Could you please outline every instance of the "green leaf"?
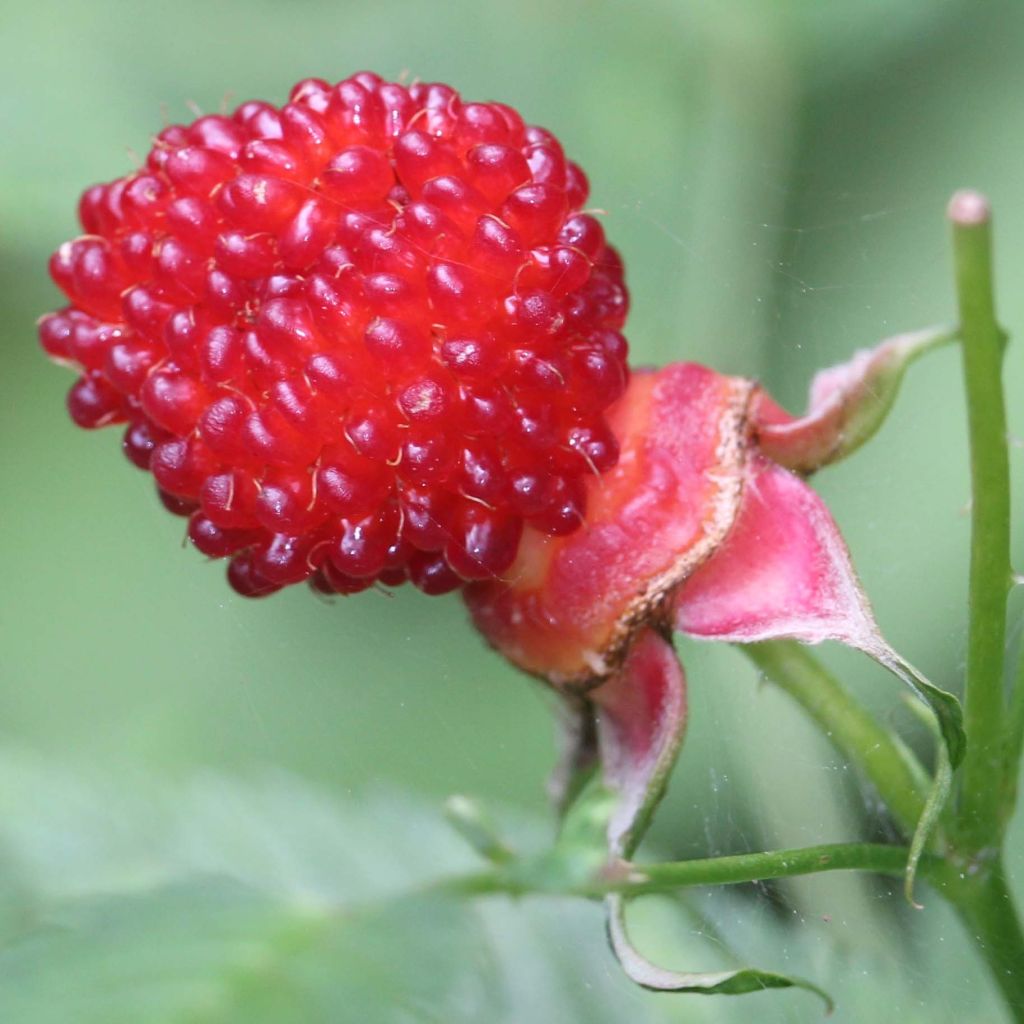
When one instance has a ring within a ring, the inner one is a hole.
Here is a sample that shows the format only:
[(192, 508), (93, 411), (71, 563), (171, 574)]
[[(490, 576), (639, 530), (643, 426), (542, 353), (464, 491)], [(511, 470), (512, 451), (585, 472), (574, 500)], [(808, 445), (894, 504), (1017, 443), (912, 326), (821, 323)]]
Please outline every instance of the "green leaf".
[[(7, 750), (0, 751), (0, 936), (0, 1020), (28, 1024), (236, 1024), (317, 1024), (356, 1020), (374, 1024), (392, 1019), (460, 1024), (587, 1020), (587, 1024), (664, 1024), (678, 1019), (675, 1009), (637, 989), (609, 962), (598, 905), (587, 900), (427, 899), (403, 895), (443, 877), (475, 870), (475, 860), (431, 801), (379, 789), (339, 800), (298, 778), (276, 772), (240, 780), (203, 772), (173, 785), (144, 775), (121, 776), (91, 766)], [(500, 818), (518, 848), (548, 850), (551, 824), (502, 812)], [(575, 838), (566, 843), (577, 850), (587, 845), (583, 822)], [(204, 993), (212, 1000), (196, 1009), (195, 999)]]
[[(301, 1007), (303, 1024), (334, 1024), (351, 1019), (331, 1004), (337, 961), (356, 944), (392, 949), (404, 959), (386, 964), (368, 952), (359, 970), (408, 972), (363, 995), (381, 1001), (361, 1018), (371, 1024), (387, 1019), (391, 989), (435, 996), (422, 973), (438, 973), (441, 1005), (454, 1005), (451, 1024), (585, 1021), (589, 1024), (691, 1024), (706, 1017), (720, 1024), (803, 1020), (797, 996), (779, 992), (769, 999), (701, 1002), (651, 993), (630, 982), (608, 951), (598, 902), (553, 897), (513, 900), (497, 897), (457, 904), (390, 902), (388, 898), (447, 875), (478, 870), (478, 863), (430, 800), (377, 789), (339, 798), (283, 771), (233, 778), (204, 771), (172, 783), (139, 773), (122, 773), (7, 748), (0, 750), (0, 889), (18, 895), (2, 919), (4, 941), (16, 929), (22, 937), (0, 953), (0, 1020), (14, 1024), (94, 1024), (87, 1016), (53, 1015), (60, 989), (70, 990), (106, 1024), (122, 1024), (109, 1010), (115, 998), (128, 999), (125, 971), (134, 957), (138, 984), (129, 1000), (135, 1024), (224, 1024), (214, 1016), (170, 1014), (183, 987), (222, 984), (223, 964), (244, 963), (253, 950), (280, 967), (241, 996), (251, 1024), (290, 1024)], [(681, 914), (680, 898), (647, 897), (630, 908), (632, 929), (654, 962), (699, 963), (728, 971), (752, 962), (785, 974), (798, 962), (833, 993), (850, 1020), (935, 1021), (935, 1006), (978, 1020), (995, 1020), (999, 1011), (975, 959), (964, 956), (958, 923), (942, 900), (930, 904), (920, 951), (908, 950), (891, 925), (889, 904), (875, 900), (863, 908), (864, 924), (839, 931), (812, 907), (798, 904), (799, 918), (774, 914), (742, 887), (690, 891), (682, 904), (707, 920)], [(498, 807), (495, 815), (516, 850), (544, 850), (550, 842), (550, 822)], [(83, 960), (91, 951), (114, 948), (115, 908), (142, 924), (117, 949), (112, 976)], [(102, 912), (88, 941), (71, 942), (87, 911)], [(492, 950), (493, 968), (458, 951), (469, 945)], [(172, 903), (183, 904), (188, 919), (176, 930), (167, 921)], [(586, 846), (588, 812), (582, 810), (576, 841)], [(487, 1007), (473, 1006), (484, 974)], [(346, 934), (333, 927), (333, 917), (354, 920)], [(378, 907), (386, 914), (376, 921), (360, 915)], [(138, 970), (140, 962), (159, 965), (148, 977)], [(921, 985), (931, 993), (922, 1007)]]
[(211, 879), (176, 884), (153, 892), (93, 898), (62, 913), (57, 920), (0, 953), (0, 1019), (45, 1024), (152, 1024), (188, 1020), (217, 1024), (359, 1020), (387, 1022), (476, 1020), (474, 1014), (494, 1009), (494, 966), (485, 937), (469, 908), (450, 900), (422, 898), (397, 900), (353, 913), (287, 904), (229, 880)]

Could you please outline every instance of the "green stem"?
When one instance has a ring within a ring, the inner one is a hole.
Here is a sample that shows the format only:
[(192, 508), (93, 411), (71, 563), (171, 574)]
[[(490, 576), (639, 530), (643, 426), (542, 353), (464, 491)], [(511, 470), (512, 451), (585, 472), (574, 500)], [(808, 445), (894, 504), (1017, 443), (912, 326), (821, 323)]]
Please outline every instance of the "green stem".
[[(600, 898), (614, 892), (634, 896), (708, 885), (735, 884), (839, 870), (861, 870), (899, 876), (903, 874), (909, 854), (907, 847), (869, 843), (845, 843), (655, 864), (613, 863), (597, 875), (585, 881), (567, 881), (556, 873), (552, 875), (537, 870), (534, 863), (527, 861), (444, 880), (436, 886), (447, 893), (470, 896), (502, 893), (508, 895), (553, 894)], [(922, 870), (926, 875), (942, 864), (935, 857), (922, 860)]]
[(907, 863), (908, 849), (901, 846), (866, 843), (841, 844), (826, 844), (810, 847), (677, 862), (667, 862), (648, 865), (630, 865), (627, 876), (615, 886), (617, 890), (632, 895), (700, 885), (735, 884), (839, 870), (858, 870), (902, 876)]
[(836, 749), (852, 762), (859, 765), (908, 836), (913, 833), (925, 805), (920, 783), (924, 773), (915, 769), (906, 748), (845, 690), (837, 679), (804, 647), (793, 641), (778, 640), (746, 645), (742, 649), (769, 679), (796, 700), (820, 727)]
[(1002, 829), (1003, 723), (1005, 704), (1003, 691), (1006, 603), (1011, 584), (1009, 540), (1010, 499), (1005, 411), (1001, 376), (1004, 336), (995, 319), (992, 283), (990, 210), (987, 201), (975, 192), (959, 192), (950, 201), (949, 214), (952, 228), (969, 430), (972, 491), (972, 513), (965, 721), (969, 747), (963, 765), (959, 819), (960, 843), (974, 853), (998, 845)]
[[(1024, 1024), (1024, 930), (1009, 890), (1001, 863), (997, 862), (988, 873), (979, 879), (970, 879), (964, 882), (952, 881), (945, 893), (958, 912), (1001, 993), (1012, 1020)], [(941, 874), (936, 879), (937, 887), (942, 890)]]

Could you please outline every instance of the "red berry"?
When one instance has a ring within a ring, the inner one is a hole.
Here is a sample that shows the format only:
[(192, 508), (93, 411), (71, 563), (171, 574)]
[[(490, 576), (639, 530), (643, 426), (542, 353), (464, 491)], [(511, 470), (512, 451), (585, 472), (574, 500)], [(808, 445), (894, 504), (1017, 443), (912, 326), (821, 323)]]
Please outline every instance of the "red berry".
[(125, 432), (123, 439), (122, 446), (127, 458), (140, 469), (149, 471), (152, 453), (162, 434), (146, 420), (132, 422)]
[(92, 429), (123, 421), (126, 418), (123, 399), (104, 378), (94, 375), (81, 377), (68, 393), (67, 404), (70, 415), (78, 426), (88, 429)]
[(153, 473), (166, 506), (190, 518), (191, 541), (210, 558), (230, 558), (229, 581), (239, 593), (258, 597), (305, 578), (323, 593), (356, 593), (377, 581), (394, 586), (408, 579), (428, 594), (444, 593), (469, 580), (501, 577), (515, 560), (524, 522), (550, 533), (572, 532), (583, 520), (586, 480), (613, 467), (619, 451), (604, 416), (627, 384), (627, 345), (621, 334), (628, 303), (620, 261), (595, 217), (583, 212), (587, 180), (548, 131), (526, 126), (515, 110), (498, 103), (466, 103), (448, 86), (420, 83), (405, 87), (362, 72), (336, 85), (312, 78), (295, 85), (284, 107), (247, 101), (229, 116), (212, 115), (162, 130), (141, 170), (84, 192), (78, 210), (84, 234), (58, 248), (49, 267), (70, 306), (39, 321), (40, 342), (48, 355), (80, 373), (67, 401), (72, 418), (84, 428), (127, 422), (122, 448), (134, 464)]
[(360, 519), (343, 519), (339, 536), (328, 552), (329, 560), (338, 571), (355, 578), (375, 578), (385, 569), (389, 550), (396, 540), (398, 523), (395, 507), (384, 506), (381, 510)]
[(318, 538), (313, 534), (302, 534), (296, 535), (280, 533), (271, 536), (269, 540), (255, 546), (252, 551), (252, 567), (257, 576), (276, 586), (283, 586), (304, 581), (316, 571), (315, 550), (318, 545)]
[(205, 515), (218, 526), (227, 529), (253, 529), (257, 527), (256, 505), (260, 494), (255, 480), (251, 473), (241, 469), (235, 469), (206, 476), (200, 489), (200, 505)]
[(254, 565), (254, 560), (251, 552), (246, 551), (233, 557), (229, 564), (227, 572), (228, 582), (236, 592), (245, 597), (261, 597), (266, 596), (280, 589), (279, 585), (273, 584), (264, 577), (260, 575)]
[(412, 583), (423, 592), (430, 595), (438, 595), (450, 592), (461, 586), (464, 581), (451, 567), (442, 553), (438, 552), (434, 553), (418, 552), (409, 561), (409, 577)]
[(197, 506), (195, 502), (189, 499), (178, 496), (162, 489), (158, 488), (158, 497), (165, 508), (172, 514), (177, 516), (188, 517), (192, 515), (196, 510)]
[(468, 501), (454, 515), (452, 540), (446, 545), (444, 553), (449, 564), (459, 576), (467, 580), (496, 579), (508, 570), (515, 558), (522, 530), (522, 520), (505, 512), (488, 508), (476, 502)]
[(188, 534), (194, 545), (204, 554), (212, 558), (220, 558), (234, 554), (240, 550), (249, 546), (260, 539), (258, 532), (252, 531), (227, 529), (219, 526), (200, 512), (195, 512), (190, 519)]
[(319, 177), (320, 191), (331, 200), (346, 204), (370, 204), (384, 200), (395, 183), (395, 173), (384, 151), (357, 144), (345, 149), (333, 156)]

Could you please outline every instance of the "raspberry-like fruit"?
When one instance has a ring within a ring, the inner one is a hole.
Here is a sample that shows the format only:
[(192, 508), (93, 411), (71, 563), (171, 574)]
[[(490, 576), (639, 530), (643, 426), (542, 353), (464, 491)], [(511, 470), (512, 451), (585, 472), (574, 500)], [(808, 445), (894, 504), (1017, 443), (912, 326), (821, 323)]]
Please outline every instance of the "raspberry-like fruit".
[(500, 103), (471, 103), (441, 84), (395, 85), (364, 72), (333, 86), (319, 79), (299, 82), (282, 108), (261, 102), (245, 102), (230, 116), (208, 116), (160, 132), (142, 170), (85, 191), (78, 210), (85, 234), (58, 248), (50, 272), (72, 305), (41, 320), (40, 338), (48, 355), (81, 371), (67, 399), (71, 417), (84, 428), (125, 422), (124, 451), (133, 464), (152, 471), (166, 508), (189, 517), (189, 537), (204, 555), (230, 559), (228, 578), (238, 592), (256, 597), (308, 578), (320, 592), (343, 593), (409, 580), (429, 594), (444, 593), (466, 581), (500, 577), (514, 561), (524, 521), (551, 535), (572, 532), (583, 522), (586, 476), (610, 469), (619, 453), (604, 412), (623, 392), (628, 373), (622, 328), (628, 307), (621, 262), (594, 216), (583, 212), (588, 181), (553, 136)]

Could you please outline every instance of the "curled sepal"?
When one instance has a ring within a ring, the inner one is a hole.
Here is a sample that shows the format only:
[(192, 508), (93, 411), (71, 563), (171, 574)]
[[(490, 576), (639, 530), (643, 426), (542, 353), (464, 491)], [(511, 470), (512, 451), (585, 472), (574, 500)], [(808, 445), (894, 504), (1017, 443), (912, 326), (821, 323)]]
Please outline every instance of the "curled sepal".
[(598, 742), (604, 785), (616, 796), (607, 831), (609, 853), (617, 857), (628, 857), (634, 851), (663, 792), (682, 743), (686, 721), (686, 683), (683, 669), (670, 642), (650, 627), (638, 636), (618, 674), (593, 692)]
[[(671, 643), (652, 627), (639, 634), (619, 672), (589, 695), (593, 702), (597, 744), (605, 787), (597, 792), (611, 794), (613, 802), (605, 824), (608, 850), (614, 860), (631, 856), (638, 844), (661, 797), (682, 743), (686, 721), (686, 679)], [(801, 987), (820, 995), (831, 1012), (832, 1003), (828, 995), (808, 981), (750, 968), (706, 973), (676, 973), (652, 964), (632, 946), (624, 922), (625, 898), (618, 893), (606, 897), (610, 946), (630, 980), (652, 990), (718, 994), (742, 994), (772, 988)]]
[(955, 338), (955, 333), (945, 329), (930, 329), (896, 336), (870, 349), (860, 350), (848, 362), (820, 371), (812, 381), (807, 412), (802, 417), (793, 417), (784, 411), (763, 390), (757, 393), (751, 407), (751, 422), (755, 439), (763, 453), (778, 463), (800, 473), (809, 473), (849, 455), (872, 437), (880, 427), (893, 404), (906, 369), (919, 356)]
[(637, 951), (630, 941), (624, 920), (625, 900), (621, 895), (615, 894), (606, 898), (608, 935), (613, 952), (628, 977), (637, 984), (651, 990), (669, 992), (685, 992), (710, 995), (739, 995), (769, 989), (796, 987), (814, 993), (825, 1002), (829, 1014), (835, 1006), (829, 995), (811, 982), (798, 978), (752, 968), (747, 968), (710, 972), (681, 972), (669, 970), (653, 964)]
[(822, 500), (798, 477), (760, 456), (748, 464), (740, 511), (724, 544), (679, 587), (673, 602), (676, 628), (693, 636), (730, 642), (747, 643), (789, 637), (810, 645), (832, 639), (865, 652), (908, 685), (935, 714), (954, 769), (962, 759), (965, 743), (960, 704), (954, 696), (934, 685), (893, 650), (882, 637), (858, 581), (840, 532)]
[(921, 857), (938, 822), (951, 790), (953, 773), (945, 743), (939, 743), (937, 747), (935, 778), (912, 838), (904, 875), (904, 894), (907, 901), (916, 909), (923, 909), (923, 905), (917, 902), (914, 895), (915, 880)]
[[(914, 890), (917, 871), (928, 840), (939, 820), (952, 786), (953, 770), (945, 744), (938, 741), (935, 769), (935, 778), (911, 841), (904, 873), (904, 895), (908, 903), (916, 909), (923, 909), (923, 905), (915, 900)], [(925, 724), (935, 735), (936, 740), (940, 740), (935, 716), (926, 707), (908, 698), (906, 702), (914, 713), (918, 713)]]

